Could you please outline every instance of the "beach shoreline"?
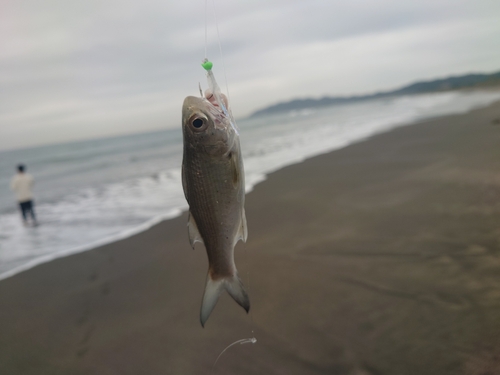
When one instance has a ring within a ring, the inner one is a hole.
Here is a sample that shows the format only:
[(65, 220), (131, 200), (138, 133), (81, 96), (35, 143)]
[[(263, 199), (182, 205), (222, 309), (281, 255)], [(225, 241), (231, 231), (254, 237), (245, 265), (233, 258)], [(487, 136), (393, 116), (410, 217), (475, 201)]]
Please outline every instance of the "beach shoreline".
[[(115, 233), (110, 232), (102, 237), (87, 238), (87, 242), (78, 240), (65, 247), (59, 246), (59, 243), (63, 243), (69, 238), (61, 237), (56, 245), (56, 250), (50, 250), (42, 243), (38, 253), (43, 254), (36, 257), (31, 257), (27, 254), (25, 259), (14, 259), (13, 263), (20, 264), (15, 266), (0, 267), (0, 281), (30, 269), (44, 263), (60, 258), (87, 251), (128, 238), (148, 229), (161, 222), (177, 218), (188, 209), (183, 197), (181, 203), (173, 206), (165, 207), (164, 212), (156, 214), (149, 219)], [(299, 157), (291, 157), (287, 164), (281, 163), (256, 175), (252, 175), (250, 179), (251, 183), (247, 185), (247, 194), (252, 191), (255, 185), (263, 181), (271, 174), (285, 167), (301, 163), (311, 158), (348, 147), (359, 142), (363, 142), (377, 134), (381, 134), (391, 131), (396, 128), (414, 125), (446, 116), (451, 114), (441, 115), (437, 114), (397, 123), (390, 120), (386, 126), (353, 140), (346, 141), (341, 134), (338, 139), (326, 149), (322, 148), (313, 153), (307, 152)], [(39, 236), (52, 237), (57, 240), (58, 236), (53, 229), (58, 227), (56, 222), (50, 221), (49, 233), (32, 233), (34, 241)], [(487, 90), (458, 90), (472, 93), (483, 93), (488, 91), (498, 93), (498, 86)], [(457, 115), (470, 112), (470, 102), (466, 106), (462, 111), (455, 108), (452, 112), (458, 111)], [(23, 249), (17, 249), (18, 252), (29, 251), (30, 247)], [(2, 223), (11, 227), (14, 223)], [(177, 201), (182, 196), (178, 193)], [(484, 108), (484, 103), (478, 108)], [(44, 224), (42, 229), (47, 229)], [(85, 220), (85, 215), (81, 218)]]
[(500, 124), (500, 101), (487, 107), (462, 114), (429, 119), (381, 133), (343, 148), (314, 157), (271, 173), (247, 195), (248, 243), (236, 245), (236, 264), (249, 291), (252, 307), (249, 317), (227, 295), (222, 296), (205, 329), (200, 328), (198, 314), (208, 265), (202, 245), (191, 251), (186, 230), (187, 213), (161, 222), (133, 236), (89, 250), (45, 263), (0, 281), (0, 374), (70, 374), (207, 373), (220, 351), (232, 342), (255, 333), (257, 344), (233, 348), (219, 362), (220, 373), (355, 374), (478, 374), (499, 371), (500, 329), (500, 231)]
[[(2, 213), (0, 217), (0, 280), (52, 259), (84, 251), (131, 236), (163, 220), (178, 216), (187, 206), (181, 186), (182, 136), (178, 128), (158, 134), (143, 133), (133, 137), (122, 137), (79, 143), (74, 153), (64, 144), (51, 148), (32, 149), (28, 164), (33, 165), (37, 180), (37, 212), (42, 225), (27, 229), (19, 226), (18, 212)], [(241, 123), (247, 192), (268, 175), (288, 165), (296, 164), (315, 156), (340, 149), (391, 129), (420, 122), (424, 119), (442, 115), (464, 113), (475, 107), (481, 108), (499, 99), (500, 91), (471, 91), (409, 96), (327, 108), (304, 115), (289, 116)], [(106, 159), (107, 167), (102, 169), (100, 153), (94, 148), (114, 150)], [(49, 161), (61, 153), (68, 156), (70, 162), (57, 166)], [(3, 166), (13, 164), (22, 154), (11, 152), (3, 162)], [(12, 205), (11, 197), (0, 196), (0, 206)], [(62, 180), (49, 178), (56, 168)]]

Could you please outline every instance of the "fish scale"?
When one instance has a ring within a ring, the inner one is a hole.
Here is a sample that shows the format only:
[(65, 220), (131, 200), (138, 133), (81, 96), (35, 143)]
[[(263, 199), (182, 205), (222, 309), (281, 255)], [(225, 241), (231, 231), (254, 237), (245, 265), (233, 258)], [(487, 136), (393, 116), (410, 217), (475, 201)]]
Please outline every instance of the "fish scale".
[[(228, 168), (213, 168), (213, 165), (203, 165), (203, 160), (195, 157), (187, 161), (187, 166), (193, 166), (192, 178), (188, 182), (189, 186), (193, 186), (193, 192), (198, 197), (190, 202), (190, 211), (197, 223), (198, 228), (206, 246), (211, 268), (213, 268), (217, 277), (224, 276), (232, 276), (233, 269), (224, 269), (225, 263), (218, 261), (221, 254), (217, 251), (227, 252), (227, 248), (233, 246), (230, 242), (229, 233), (220, 231), (220, 227), (225, 223), (222, 221), (227, 209), (227, 199), (234, 195), (234, 188), (228, 187), (228, 183), (222, 181), (229, 181), (229, 176), (223, 171)], [(213, 173), (207, 174), (202, 171), (207, 170), (211, 167)]]

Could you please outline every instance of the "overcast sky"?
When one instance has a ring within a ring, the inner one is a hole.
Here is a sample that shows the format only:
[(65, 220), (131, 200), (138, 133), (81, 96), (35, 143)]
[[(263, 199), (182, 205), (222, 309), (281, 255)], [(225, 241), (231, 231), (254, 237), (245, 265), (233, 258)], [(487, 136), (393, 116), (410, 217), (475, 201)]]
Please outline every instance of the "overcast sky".
[[(85, 0), (3, 0), (0, 4), (0, 150), (42, 144), (175, 127), (180, 125), (181, 106), (185, 95), (198, 95), (198, 81), (206, 88), (206, 80), (200, 64), (205, 54), (205, 0)], [(269, 104), (300, 97), (359, 94), (394, 88), (418, 80), (472, 72), (491, 72), (500, 70), (500, 1), (496, 0), (348, 0), (255, 0), (215, 0), (220, 35), (233, 112), (238, 119)], [(219, 51), (211, 0), (209, 0), (208, 57), (214, 64), (214, 72), (221, 87), (225, 89), (224, 72)]]

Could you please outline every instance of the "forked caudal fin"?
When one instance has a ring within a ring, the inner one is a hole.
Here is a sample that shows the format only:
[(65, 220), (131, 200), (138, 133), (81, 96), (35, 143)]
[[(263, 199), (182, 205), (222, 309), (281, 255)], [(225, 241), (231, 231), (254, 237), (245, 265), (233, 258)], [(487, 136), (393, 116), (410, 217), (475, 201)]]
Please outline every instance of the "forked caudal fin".
[(237, 274), (231, 277), (221, 278), (216, 280), (212, 280), (209, 273), (207, 277), (207, 281), (202, 303), (200, 317), (200, 321), (203, 327), (215, 306), (221, 293), (225, 289), (236, 302), (248, 312), (250, 308), (250, 303), (249, 298), (240, 279)]

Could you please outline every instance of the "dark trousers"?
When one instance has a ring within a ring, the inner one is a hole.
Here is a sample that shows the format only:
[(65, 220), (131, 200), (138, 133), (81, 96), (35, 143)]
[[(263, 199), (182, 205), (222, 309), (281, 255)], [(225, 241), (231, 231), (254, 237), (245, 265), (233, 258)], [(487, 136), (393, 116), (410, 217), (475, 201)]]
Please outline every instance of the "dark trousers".
[(19, 203), (24, 221), (28, 221), (27, 220), (28, 213), (30, 215), (33, 221), (36, 221), (33, 202), (31, 199), (30, 201), (22, 202)]

